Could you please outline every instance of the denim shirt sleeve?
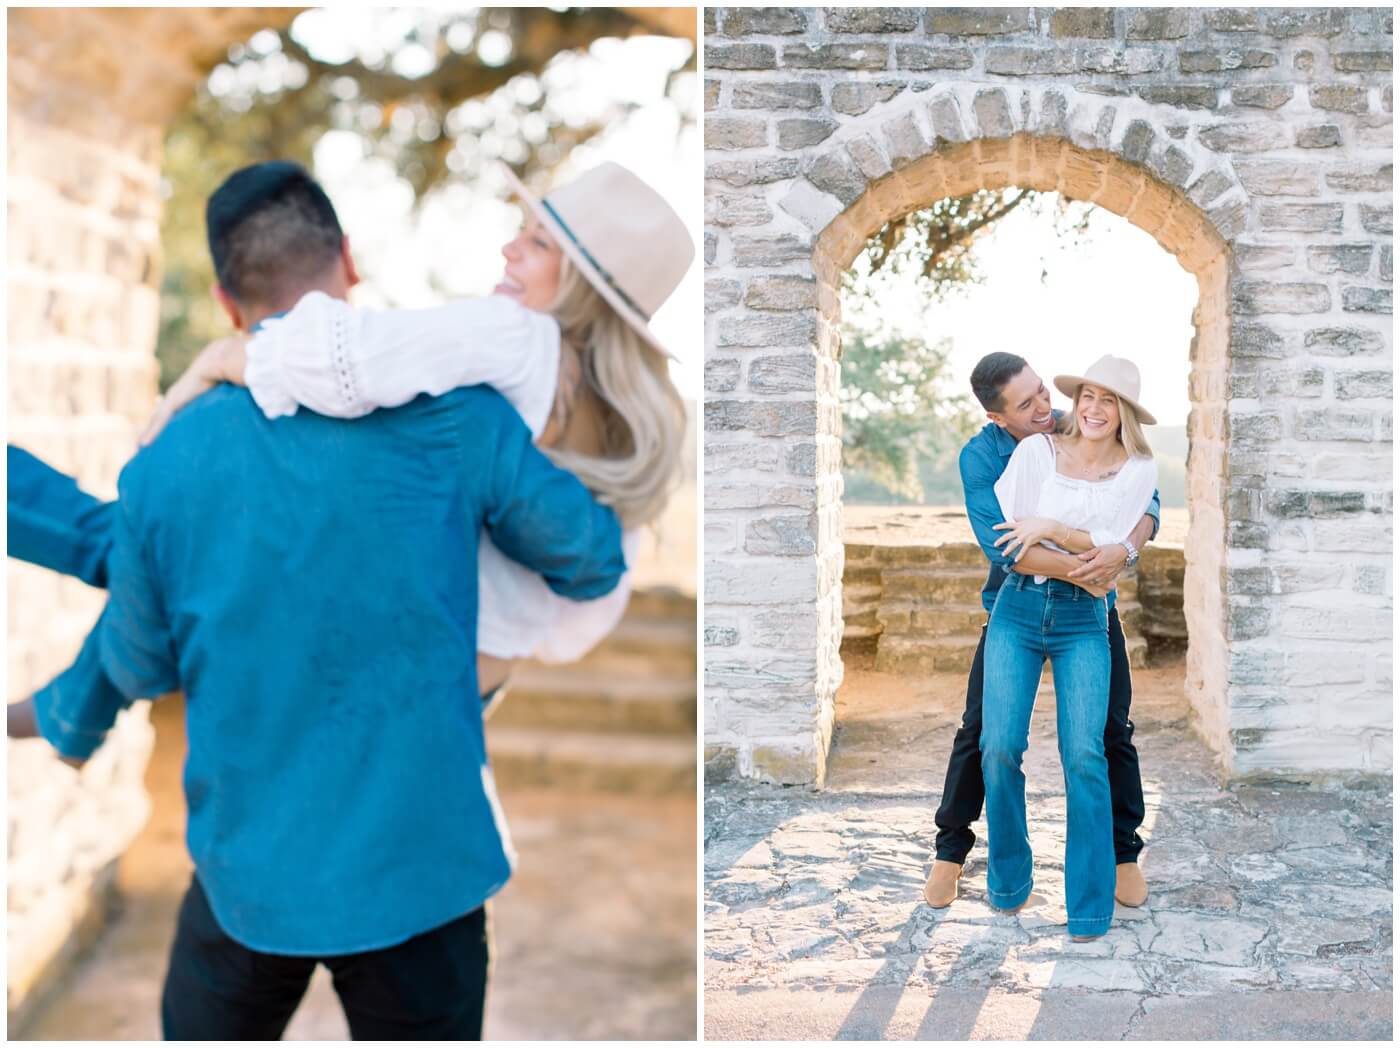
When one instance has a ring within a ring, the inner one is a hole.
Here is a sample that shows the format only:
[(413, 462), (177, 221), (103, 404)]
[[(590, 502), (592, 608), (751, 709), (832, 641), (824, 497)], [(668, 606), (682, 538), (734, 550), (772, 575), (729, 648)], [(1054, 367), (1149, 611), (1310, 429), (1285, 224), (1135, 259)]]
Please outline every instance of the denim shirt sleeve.
[(166, 615), (159, 580), (132, 515), (132, 501), (123, 489), (110, 565), (112, 581), (109, 604), (101, 625), (101, 655), (103, 668), (116, 687), (129, 698), (158, 697), (181, 687), (174, 643)]
[(994, 488), (1002, 472), (1001, 465), (993, 453), (973, 441), (964, 446), (959, 457), (959, 466), (965, 501), (966, 513), (977, 541), (984, 553), (994, 566), (1007, 567), (1012, 561), (994, 544), (1002, 535), (994, 528), (1005, 521)]
[(615, 588), (626, 570), (619, 521), (612, 510), (599, 504), (574, 475), (557, 467), (531, 443), (528, 429), (513, 412), (509, 424), (504, 427), (492, 474), (484, 522), (494, 544), (507, 556), (541, 575), (552, 591), (568, 599), (583, 600), (604, 596)]
[(74, 479), (54, 469), (25, 450), (7, 444), (7, 520), (9, 556), (79, 578), (89, 585), (100, 587), (107, 585), (107, 566), (115, 504), (103, 501), (81, 490)]
[(100, 656), (101, 632), (108, 612), (104, 609), (103, 615), (87, 637), (74, 663), (34, 695), (34, 711), (39, 732), (62, 756), (86, 760), (99, 747), (114, 724), (117, 714), (131, 703), (112, 683), (103, 670)]
[(35, 695), (36, 720), (44, 737), (63, 755), (86, 758), (100, 745), (121, 711), (137, 698), (161, 696), (180, 687), (176, 658), (157, 583), (125, 505), (119, 504), (113, 518), (116, 525), (110, 558), (111, 582), (108, 602), (72, 666)]
[(1144, 513), (1152, 518), (1153, 524), (1151, 535), (1149, 537), (1149, 541), (1154, 539), (1160, 528), (1160, 498), (1158, 490), (1154, 490), (1151, 501)]

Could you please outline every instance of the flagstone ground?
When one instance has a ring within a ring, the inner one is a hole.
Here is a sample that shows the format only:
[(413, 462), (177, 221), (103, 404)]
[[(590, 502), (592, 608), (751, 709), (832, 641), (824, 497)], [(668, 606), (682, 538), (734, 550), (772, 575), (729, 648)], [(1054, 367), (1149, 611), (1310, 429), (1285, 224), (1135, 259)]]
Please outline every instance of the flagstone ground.
[(1026, 768), (1037, 885), (1033, 905), (1017, 916), (996, 916), (985, 900), (985, 823), (981, 821), (957, 902), (933, 911), (919, 894), (932, 859), (935, 811), (965, 692), (965, 678), (951, 674), (919, 679), (850, 671), (838, 697), (837, 731), (825, 790), (732, 782), (707, 786), (705, 842), (705, 1026), (709, 1039), (1023, 1038), (1164, 1039), (1390, 1038), (1392, 1003), (1392, 837), (1390, 780), (1359, 777), (1328, 782), (1257, 781), (1219, 787), (1212, 756), (1191, 729), (1178, 666), (1136, 672), (1133, 712), (1147, 807), (1142, 865), (1152, 893), (1140, 910), (1119, 906), (1109, 935), (1085, 945), (1068, 940), (1063, 903), (1064, 799), (1054, 739), (1053, 690), (1046, 678), (1039, 696)]

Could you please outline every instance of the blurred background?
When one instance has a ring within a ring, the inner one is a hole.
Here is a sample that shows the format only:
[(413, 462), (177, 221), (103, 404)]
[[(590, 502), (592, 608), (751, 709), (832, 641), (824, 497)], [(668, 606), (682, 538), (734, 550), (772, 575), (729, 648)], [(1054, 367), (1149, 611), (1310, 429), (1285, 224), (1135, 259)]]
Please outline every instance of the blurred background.
[[(362, 306), (418, 306), (491, 290), (501, 271), (500, 249), (520, 223), (496, 164), (506, 160), (539, 192), (607, 159), (629, 166), (664, 195), (701, 240), (695, 8), (436, 8), (428, 9), (35, 9), (7, 12), (10, 140), (7, 353), (10, 436), (107, 498), (157, 395), (207, 342), (229, 332), (213, 298), (202, 211), (208, 195), (237, 166), (278, 157), (303, 162), (328, 189), (365, 279), (354, 300)], [(679, 359), (672, 368), (693, 420), (685, 483), (648, 539), (631, 607), (617, 632), (576, 667), (527, 666), (488, 728), (488, 741), (521, 864), (492, 909), (494, 967), (485, 1028), (488, 1038), (692, 1039), (695, 1034), (695, 409), (700, 362), (698, 265), (652, 325)], [(57, 762), (44, 742), (9, 742), (8, 1010), (11, 1036), (51, 1039), (157, 1038), (158, 997), (177, 904), (189, 880), (180, 774), (184, 753), (182, 702), (173, 697), (127, 711), (109, 742), (80, 773)], [(68, 664), (101, 607), (100, 591), (8, 561), (10, 702), (23, 698)], [(322, 972), (286, 1034), (290, 1038), (344, 1038), (345, 1024)]]

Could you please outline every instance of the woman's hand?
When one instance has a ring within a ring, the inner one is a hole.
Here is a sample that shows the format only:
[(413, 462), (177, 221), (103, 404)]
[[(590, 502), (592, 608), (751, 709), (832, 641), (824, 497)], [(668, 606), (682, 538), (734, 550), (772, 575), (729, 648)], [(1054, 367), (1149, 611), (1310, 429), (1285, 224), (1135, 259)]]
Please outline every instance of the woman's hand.
[(247, 363), (246, 347), (251, 337), (244, 332), (213, 341), (199, 354), (184, 373), (170, 388), (158, 404), (155, 412), (140, 437), (140, 443), (144, 446), (151, 443), (176, 412), (222, 381), (246, 386), (244, 377)]
[(1028, 548), (1046, 539), (1053, 539), (1064, 530), (1064, 526), (1057, 521), (1046, 518), (1026, 518), (1015, 522), (1005, 522), (994, 526), (996, 530), (1008, 532), (994, 543), (998, 548), (1006, 544), (1005, 553), (1017, 552), (1014, 559), (1018, 563)]

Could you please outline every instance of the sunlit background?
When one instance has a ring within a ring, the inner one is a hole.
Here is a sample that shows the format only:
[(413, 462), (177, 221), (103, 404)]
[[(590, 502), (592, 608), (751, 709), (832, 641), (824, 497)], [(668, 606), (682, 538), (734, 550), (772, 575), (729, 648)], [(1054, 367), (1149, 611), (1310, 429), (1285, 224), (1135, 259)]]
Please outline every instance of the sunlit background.
[[(520, 210), (508, 200), (499, 160), (513, 164), (541, 192), (609, 159), (632, 169), (669, 201), (700, 243), (701, 187), (693, 45), (689, 39), (627, 34), (646, 30), (615, 10), (442, 8), (362, 9), (309, 10), (297, 16), (286, 32), (259, 31), (212, 71), (189, 117), (172, 128), (166, 144), (165, 313), (160, 352), (167, 385), (204, 341), (220, 333), (222, 319), (204, 296), (210, 277), (202, 233), (202, 200), (238, 164), (282, 156), (309, 161), (337, 207), (364, 281), (354, 300), (365, 306), (421, 307), (455, 296), (490, 293), (502, 270), (499, 250), (519, 226)], [(700, 327), (685, 320), (699, 315), (701, 278), (698, 264), (654, 319), (654, 329), (677, 357), (673, 376), (686, 399), (697, 398), (700, 386)], [(531, 54), (532, 40), (547, 46), (550, 32), (563, 45), (585, 39), (583, 46)]]

